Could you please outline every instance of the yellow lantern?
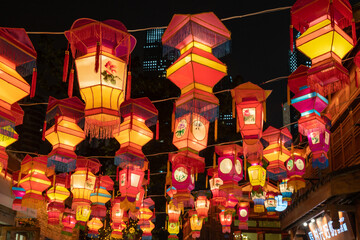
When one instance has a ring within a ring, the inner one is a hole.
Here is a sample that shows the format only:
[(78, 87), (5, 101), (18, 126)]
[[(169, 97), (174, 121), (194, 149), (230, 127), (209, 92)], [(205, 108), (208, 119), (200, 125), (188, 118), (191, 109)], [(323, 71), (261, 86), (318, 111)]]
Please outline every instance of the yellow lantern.
[(189, 210), (189, 215), (191, 215), (190, 220), (190, 224), (192, 232), (192, 237), (195, 238), (199, 238), (200, 236), (201, 228), (202, 230), (203, 219), (200, 219), (197, 214), (196, 211), (192, 210), (190, 212)]
[(87, 225), (89, 229), (88, 233), (88, 237), (95, 238), (97, 238), (99, 236), (99, 232), (98, 230), (103, 227), (103, 224), (99, 218), (95, 217), (93, 217), (87, 224)]
[(169, 234), (168, 239), (178, 239), (177, 235), (180, 231), (180, 223), (178, 222), (172, 223), (174, 222), (168, 222), (168, 224), (167, 228), (170, 235)]
[(112, 179), (108, 176), (100, 176), (97, 181), (96, 184), (95, 190), (90, 195), (90, 201), (92, 202), (92, 206), (91, 208), (92, 212), (92, 216), (97, 217), (105, 217), (106, 215), (107, 210), (105, 206), (106, 202), (108, 202), (111, 198), (111, 194), (107, 191), (109, 190), (113, 190), (113, 185), (114, 183)]
[(252, 166), (248, 168), (249, 177), (250, 183), (252, 186), (264, 186), (266, 181), (266, 170), (260, 165), (252, 165)]

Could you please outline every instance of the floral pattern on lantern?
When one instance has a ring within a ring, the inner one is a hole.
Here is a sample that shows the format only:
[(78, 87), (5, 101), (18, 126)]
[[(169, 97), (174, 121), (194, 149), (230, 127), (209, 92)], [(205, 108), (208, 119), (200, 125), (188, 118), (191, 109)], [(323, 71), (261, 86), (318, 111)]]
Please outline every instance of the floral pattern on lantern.
[(192, 210), (189, 211), (190, 221), (190, 225), (192, 232), (192, 237), (195, 238), (199, 238), (203, 223), (203, 219), (200, 219), (197, 214), (196, 211)]
[(288, 185), (290, 186), (294, 189), (295, 193), (298, 189), (304, 188), (306, 184), (305, 185), (305, 181), (302, 177), (305, 173), (305, 164), (306, 164), (304, 156), (305, 154), (304, 149), (297, 149), (297, 148), (293, 150), (293, 152), (292, 157), (285, 163), (287, 170), (288, 178), (289, 176)]
[(222, 226), (222, 232), (225, 233), (229, 233), (231, 232), (232, 216), (232, 212), (224, 211), (224, 210), (219, 213), (220, 222)]

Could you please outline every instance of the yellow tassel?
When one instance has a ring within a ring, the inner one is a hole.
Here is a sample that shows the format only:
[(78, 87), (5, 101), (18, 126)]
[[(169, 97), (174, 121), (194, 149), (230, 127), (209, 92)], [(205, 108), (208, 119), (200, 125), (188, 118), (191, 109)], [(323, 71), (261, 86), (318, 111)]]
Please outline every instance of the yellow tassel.
[(21, 178), (21, 171), (19, 171), (18, 179), (17, 186), (18, 187), (19, 187)]
[(238, 134), (240, 130), (239, 123), (238, 119), (236, 117), (236, 131)]
[(263, 116), (265, 123), (266, 121), (266, 101), (264, 101), (263, 104), (263, 115), (264, 117)]
[(214, 151), (213, 158), (213, 168), (216, 168), (216, 154)]
[(232, 118), (235, 118), (235, 100), (233, 97), (232, 102)]
[(218, 119), (216, 119), (214, 125), (214, 140), (217, 141), (218, 135)]
[(287, 88), (287, 103), (289, 107), (291, 105), (290, 94), (290, 89), (288, 85)]
[(208, 175), (206, 175), (206, 187), (205, 187), (207, 190), (208, 186)]
[(328, 94), (328, 105), (331, 105), (331, 94)]
[(195, 178), (196, 182), (198, 179), (198, 173), (196, 171)]

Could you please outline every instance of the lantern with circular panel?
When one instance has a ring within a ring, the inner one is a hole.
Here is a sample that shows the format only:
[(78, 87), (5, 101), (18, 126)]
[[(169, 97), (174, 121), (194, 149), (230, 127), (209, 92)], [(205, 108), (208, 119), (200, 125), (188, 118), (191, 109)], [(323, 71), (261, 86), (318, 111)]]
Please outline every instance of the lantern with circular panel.
[(291, 9), (291, 19), (293, 27), (302, 34), (296, 40), (296, 48), (312, 60), (312, 66), (308, 71), (308, 83), (311, 89), (319, 93), (323, 96), (333, 93), (342, 88), (349, 83), (349, 74), (347, 69), (342, 66), (342, 59), (353, 47), (356, 41), (355, 32), (353, 32), (353, 39), (342, 30), (351, 25), (353, 17), (351, 6), (348, 0), (318, 1), (307, 1), (297, 0)]
[(170, 235), (169, 234), (168, 239), (178, 239), (177, 233), (178, 235), (180, 231), (180, 223), (178, 222), (172, 223), (174, 222), (168, 222), (168, 224), (167, 229)]
[(289, 179), (287, 184), (293, 188), (295, 192), (299, 189), (303, 188), (306, 186), (305, 181), (302, 177), (305, 173), (305, 157), (304, 159), (305, 154), (305, 150), (296, 148), (293, 151), (292, 157), (291, 158), (287, 160), (286, 164), (287, 172)]
[(124, 100), (124, 92), (127, 80), (127, 66), (130, 54), (134, 48), (137, 40), (130, 34), (122, 23), (116, 20), (106, 20), (101, 22), (91, 19), (83, 19), (75, 20), (70, 30), (66, 31), (65, 35), (70, 44), (77, 71), (80, 91), (82, 97), (85, 102), (85, 133), (90, 135), (91, 138), (98, 138), (102, 139), (111, 137), (113, 130), (117, 128), (120, 122), (120, 118), (118, 110), (121, 104)]
[(249, 217), (250, 211), (250, 206), (249, 202), (239, 202), (238, 205), (238, 213), (239, 225), (239, 229), (243, 229), (244, 230), (248, 229), (248, 224), (247, 222)]

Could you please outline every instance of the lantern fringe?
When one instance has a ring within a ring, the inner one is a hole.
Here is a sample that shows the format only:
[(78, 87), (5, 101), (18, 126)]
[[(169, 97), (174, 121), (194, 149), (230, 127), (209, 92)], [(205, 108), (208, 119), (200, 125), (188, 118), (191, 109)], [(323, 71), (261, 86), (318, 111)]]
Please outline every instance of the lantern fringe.
[(74, 71), (73, 67), (70, 71), (69, 79), (68, 88), (68, 96), (70, 99), (73, 95), (73, 91), (74, 75)]
[(37, 69), (35, 68), (33, 68), (32, 82), (31, 85), (30, 98), (33, 98), (35, 95), (36, 90), (37, 74)]
[(115, 120), (106, 122), (102, 122), (97, 120), (91, 119), (89, 117), (85, 117), (85, 126), (84, 128), (85, 134), (90, 136), (90, 138), (98, 138), (102, 139), (111, 138), (112, 136), (113, 131), (118, 129), (120, 122), (120, 117)]
[(126, 100), (129, 100), (131, 97), (131, 88), (132, 76), (130, 71), (129, 70), (127, 80), (126, 95)]
[(21, 206), (24, 207), (37, 210), (38, 209), (40, 209), (44, 207), (46, 203), (44, 199), (27, 198), (23, 198), (22, 201)]
[(293, 35), (294, 35), (293, 32), (293, 25), (290, 25), (290, 51), (293, 52), (294, 50)]
[(218, 137), (218, 119), (215, 119), (214, 128), (214, 140), (217, 141)]
[(63, 82), (66, 82), (68, 73), (69, 61), (69, 52), (67, 49), (65, 52), (64, 62), (63, 69)]

